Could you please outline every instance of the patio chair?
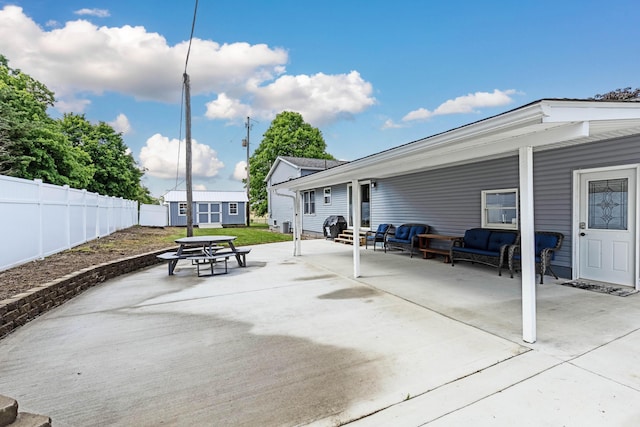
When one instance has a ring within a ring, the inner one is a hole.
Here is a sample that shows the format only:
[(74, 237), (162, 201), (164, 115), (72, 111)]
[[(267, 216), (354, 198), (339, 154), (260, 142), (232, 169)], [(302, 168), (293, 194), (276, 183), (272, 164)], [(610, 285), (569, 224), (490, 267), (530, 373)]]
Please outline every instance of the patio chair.
[(393, 224), (379, 224), (379, 225), (376, 231), (367, 231), (365, 241), (365, 248), (369, 249), (368, 248), (368, 244), (371, 243), (373, 244), (373, 250), (375, 251), (377, 242), (380, 242), (384, 248), (384, 243), (387, 235), (389, 231), (393, 229)]
[[(540, 274), (540, 284), (543, 284), (544, 275), (548, 272), (552, 274), (555, 279), (559, 278), (551, 268), (551, 262), (555, 257), (555, 252), (561, 247), (564, 237), (562, 233), (540, 231), (542, 232), (535, 232), (535, 258), (536, 272)], [(515, 270), (521, 267), (520, 244), (508, 247), (508, 261), (511, 277), (512, 279)]]

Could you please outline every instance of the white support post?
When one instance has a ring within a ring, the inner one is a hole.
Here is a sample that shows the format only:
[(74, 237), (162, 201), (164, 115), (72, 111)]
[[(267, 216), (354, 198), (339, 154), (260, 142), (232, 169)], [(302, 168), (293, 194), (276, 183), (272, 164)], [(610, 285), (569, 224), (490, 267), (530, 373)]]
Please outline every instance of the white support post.
[(353, 226), (353, 266), (354, 278), (360, 277), (360, 240), (359, 235), (361, 219), (360, 204), (360, 185), (358, 180), (352, 180), (352, 186)]
[(300, 191), (295, 191), (294, 208), (294, 219), (293, 223), (294, 247), (294, 256), (301, 256), (301, 244), (302, 226), (301, 205), (301, 198)]
[(534, 233), (535, 218), (534, 211), (533, 170), (533, 147), (521, 147), (519, 151), (520, 218), (521, 229), (520, 231), (521, 247), (522, 305), (523, 340), (528, 343), (533, 343), (537, 340), (536, 333), (536, 278), (535, 274)]

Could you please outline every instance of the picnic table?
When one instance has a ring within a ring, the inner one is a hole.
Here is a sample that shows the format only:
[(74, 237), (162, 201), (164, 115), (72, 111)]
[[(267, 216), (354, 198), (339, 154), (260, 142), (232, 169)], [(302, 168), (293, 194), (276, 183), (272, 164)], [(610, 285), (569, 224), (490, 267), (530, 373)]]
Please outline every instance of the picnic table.
[[(215, 262), (219, 260), (224, 260), (225, 266), (225, 274), (227, 271), (227, 261), (230, 256), (235, 256), (239, 266), (246, 267), (246, 255), (251, 250), (247, 248), (239, 248), (234, 245), (234, 241), (238, 236), (211, 235), (207, 236), (193, 236), (180, 238), (174, 241), (180, 245), (175, 252), (167, 252), (156, 256), (159, 258), (168, 261), (168, 274), (173, 275), (175, 268), (179, 260), (190, 260), (198, 266), (198, 276), (200, 276), (200, 264), (210, 264), (211, 268), (211, 275), (213, 275)], [(228, 246), (220, 246), (225, 243)]]

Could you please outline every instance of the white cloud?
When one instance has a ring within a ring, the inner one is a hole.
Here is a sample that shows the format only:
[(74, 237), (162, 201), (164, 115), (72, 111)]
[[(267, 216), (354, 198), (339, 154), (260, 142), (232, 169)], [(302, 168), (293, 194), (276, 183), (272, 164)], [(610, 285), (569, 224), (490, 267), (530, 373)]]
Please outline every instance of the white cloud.
[(401, 124), (395, 123), (392, 119), (388, 119), (383, 123), (382, 128), (383, 130), (388, 129), (403, 128), (408, 126), (405, 124)]
[(236, 163), (232, 177), (234, 180), (241, 181), (246, 178), (247, 174), (246, 167), (246, 161), (241, 161), (237, 163)]
[(300, 113), (307, 122), (316, 125), (321, 125), (339, 120), (352, 119), (354, 115), (362, 112), (377, 102), (371, 95), (373, 91), (371, 84), (362, 79), (358, 71), (352, 71), (347, 74), (329, 75), (322, 73), (312, 75), (282, 76), (266, 86), (248, 85), (244, 96), (251, 102), (251, 106), (237, 98), (232, 98), (226, 93), (219, 94), (218, 99), (207, 104), (206, 117), (213, 119), (241, 119), (248, 116), (264, 119), (271, 119), (281, 111), (294, 111)]
[[(181, 144), (177, 139), (170, 139), (159, 134), (155, 134), (146, 141), (146, 145), (140, 150), (140, 162), (142, 167), (144, 167), (148, 175), (160, 178), (176, 178), (178, 163), (181, 165), (177, 176), (183, 177), (185, 174), (185, 147), (184, 140)], [(192, 177), (215, 177), (225, 165), (217, 158), (217, 152), (207, 145), (198, 143), (192, 139)]]
[(207, 186), (204, 184), (193, 184), (193, 190), (200, 191), (205, 191), (207, 190)]
[(120, 113), (115, 120), (108, 123), (113, 127), (115, 131), (121, 133), (125, 136), (131, 132), (131, 125), (126, 115)]
[[(0, 10), (0, 51), (9, 59), (11, 67), (21, 69), (53, 90), (59, 102), (55, 105), (60, 111), (82, 113), (88, 102), (87, 97), (91, 95), (98, 96), (106, 92), (115, 92), (131, 96), (137, 99), (180, 103), (182, 79), (188, 41), (170, 45), (161, 34), (149, 32), (142, 26), (128, 26), (117, 27), (97, 26), (84, 19), (65, 22), (62, 27), (46, 31), (40, 27), (17, 6), (6, 6)], [(207, 104), (207, 118), (231, 121), (243, 120), (247, 116), (270, 119), (283, 110), (299, 111), (307, 121), (317, 125), (350, 118), (375, 104), (371, 84), (363, 79), (357, 71), (344, 74), (285, 75), (285, 66), (289, 59), (286, 49), (241, 42), (220, 44), (213, 41), (193, 38), (188, 68), (190, 79), (192, 97), (211, 94), (214, 99)], [(75, 12), (95, 16), (100, 10), (90, 9)]]
[(206, 111), (205, 116), (211, 119), (219, 119), (234, 120), (240, 118), (248, 117), (253, 115), (251, 107), (245, 104), (243, 104), (238, 100), (229, 98), (225, 93), (221, 93), (216, 100), (211, 101), (206, 104)]
[(104, 9), (94, 9), (85, 8), (74, 11), (74, 14), (79, 15), (85, 15), (98, 17), (102, 18), (107, 17), (111, 16), (110, 15), (109, 11)]
[(439, 115), (459, 114), (476, 112), (476, 108), (503, 106), (513, 102), (512, 95), (516, 94), (515, 90), (511, 89), (503, 91), (496, 89), (492, 92), (478, 92), (458, 97), (452, 100), (448, 100), (443, 103), (434, 110), (430, 111), (424, 108), (420, 108), (410, 112), (403, 117), (403, 122), (414, 121), (420, 121), (429, 119), (434, 116)]

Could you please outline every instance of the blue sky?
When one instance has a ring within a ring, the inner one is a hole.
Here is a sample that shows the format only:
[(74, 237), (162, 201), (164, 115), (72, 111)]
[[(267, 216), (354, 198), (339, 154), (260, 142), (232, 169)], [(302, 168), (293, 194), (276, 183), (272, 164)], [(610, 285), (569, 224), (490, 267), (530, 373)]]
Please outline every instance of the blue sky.
[[(250, 150), (256, 149), (275, 114), (285, 110), (301, 112), (305, 120), (322, 131), (329, 153), (340, 159), (352, 160), (500, 113), (542, 98), (584, 98), (619, 88), (640, 86), (640, 27), (637, 23), (640, 5), (637, 0), (473, 1), (284, 0), (239, 2), (200, 0), (187, 70), (192, 84), (192, 137), (194, 141), (194, 189), (241, 190), (247, 150), (241, 146), (247, 116), (251, 116)], [(18, 68), (54, 89), (58, 102), (50, 114), (83, 113), (92, 122), (105, 121), (121, 131), (136, 160), (147, 170), (144, 183), (156, 197), (173, 188), (184, 189), (184, 166), (178, 175), (178, 159), (184, 163), (184, 119), (181, 126), (181, 86), (195, 1), (108, 1), (0, 0), (0, 53), (8, 57), (11, 68)]]

